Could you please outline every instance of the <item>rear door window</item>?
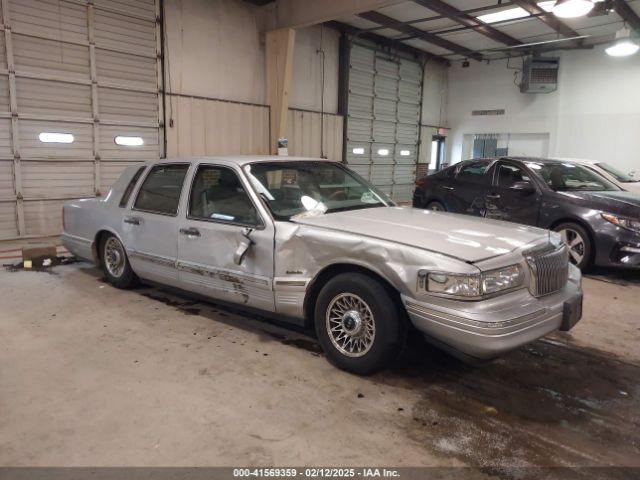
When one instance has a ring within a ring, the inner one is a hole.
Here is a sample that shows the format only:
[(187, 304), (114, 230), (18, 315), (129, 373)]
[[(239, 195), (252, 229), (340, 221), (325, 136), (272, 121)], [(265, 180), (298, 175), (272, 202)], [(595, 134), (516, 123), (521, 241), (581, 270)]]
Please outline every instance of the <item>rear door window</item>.
[(151, 168), (139, 190), (133, 209), (167, 215), (176, 215), (183, 184), (189, 165), (187, 164), (160, 164)]
[(472, 162), (460, 168), (456, 177), (457, 180), (466, 182), (479, 184), (484, 182), (484, 176), (488, 168), (489, 164), (488, 162)]

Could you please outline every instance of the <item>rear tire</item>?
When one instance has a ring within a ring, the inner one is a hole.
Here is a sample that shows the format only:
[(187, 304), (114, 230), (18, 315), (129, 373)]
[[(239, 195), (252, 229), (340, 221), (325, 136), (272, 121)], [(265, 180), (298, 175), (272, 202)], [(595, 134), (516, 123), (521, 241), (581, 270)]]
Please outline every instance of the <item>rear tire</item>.
[(593, 245), (590, 237), (587, 231), (581, 226), (575, 223), (569, 222), (558, 225), (553, 229), (560, 233), (565, 244), (569, 250), (569, 261), (582, 270), (590, 266), (593, 253)]
[(434, 211), (438, 211), (445, 212), (448, 210), (446, 208), (441, 202), (437, 201), (432, 201), (427, 204), (426, 209)]
[(100, 246), (100, 257), (102, 269), (106, 278), (113, 286), (123, 289), (128, 289), (134, 287), (138, 282), (138, 277), (133, 271), (128, 260), (124, 247), (118, 238), (111, 234), (107, 234), (102, 239)]
[(339, 368), (360, 375), (369, 375), (387, 367), (397, 356), (403, 345), (405, 329), (404, 317), (395, 300), (387, 289), (379, 280), (361, 273), (342, 273), (329, 280), (319, 293), (315, 307), (315, 329), (320, 343), (330, 362)]

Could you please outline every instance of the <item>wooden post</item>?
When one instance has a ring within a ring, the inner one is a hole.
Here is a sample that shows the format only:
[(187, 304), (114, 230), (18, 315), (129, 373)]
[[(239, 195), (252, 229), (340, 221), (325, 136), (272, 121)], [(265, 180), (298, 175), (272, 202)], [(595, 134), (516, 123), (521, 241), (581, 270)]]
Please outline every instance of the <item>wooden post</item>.
[(270, 108), (270, 154), (277, 154), (277, 148), (278, 138), (286, 136), (288, 108), (288, 95), (292, 72), (295, 30), (290, 28), (282, 28), (266, 32), (266, 76), (267, 102)]

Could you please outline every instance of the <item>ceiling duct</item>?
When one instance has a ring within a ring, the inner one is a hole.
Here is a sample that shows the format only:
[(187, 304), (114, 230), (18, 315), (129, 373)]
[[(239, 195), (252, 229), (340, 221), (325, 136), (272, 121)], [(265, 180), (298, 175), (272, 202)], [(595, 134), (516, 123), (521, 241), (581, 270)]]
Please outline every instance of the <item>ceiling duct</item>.
[(549, 93), (557, 90), (559, 63), (559, 58), (545, 57), (529, 57), (524, 61), (522, 79), (520, 85), (520, 89), (521, 93)]

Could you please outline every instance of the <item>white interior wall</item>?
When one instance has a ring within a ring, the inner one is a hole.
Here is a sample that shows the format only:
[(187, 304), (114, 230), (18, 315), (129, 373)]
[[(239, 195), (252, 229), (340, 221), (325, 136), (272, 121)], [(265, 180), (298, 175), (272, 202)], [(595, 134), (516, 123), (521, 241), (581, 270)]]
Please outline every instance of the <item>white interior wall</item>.
[(419, 163), (431, 164), (431, 148), (432, 136), (438, 134), (438, 127), (443, 127), (446, 125), (447, 109), (448, 73), (449, 67), (433, 62), (428, 62), (424, 65), (423, 78), (423, 90), (421, 116)]
[[(472, 62), (470, 68), (462, 68), (459, 63), (450, 68), (447, 107), (447, 120), (452, 129), (448, 139), (448, 160), (455, 162), (465, 158), (464, 135), (480, 133), (540, 134), (549, 136), (548, 149), (550, 156), (589, 158), (605, 161), (626, 170), (637, 170), (640, 157), (640, 56), (618, 58), (608, 57), (600, 46), (592, 50), (569, 51), (558, 53), (561, 58), (558, 91), (548, 94), (521, 94), (514, 82), (514, 70), (506, 69), (506, 61), (496, 61), (489, 64)], [(473, 109), (506, 109), (504, 116), (470, 116)], [(512, 60), (509, 66), (520, 66), (520, 61)]]

